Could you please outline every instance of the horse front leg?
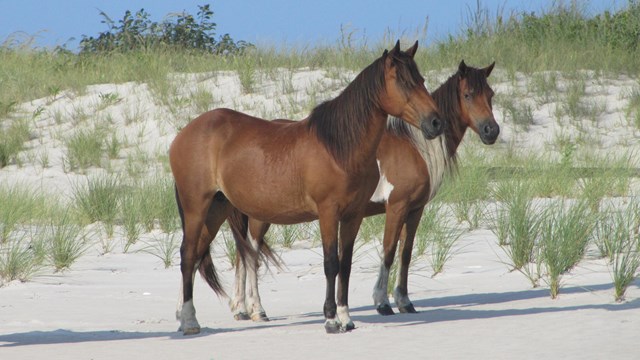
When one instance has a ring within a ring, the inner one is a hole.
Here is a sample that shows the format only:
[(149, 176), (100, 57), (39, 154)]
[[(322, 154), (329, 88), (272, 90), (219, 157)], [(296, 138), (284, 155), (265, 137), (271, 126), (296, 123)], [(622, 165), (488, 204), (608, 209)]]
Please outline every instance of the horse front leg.
[(381, 261), (379, 275), (374, 287), (373, 296), (374, 305), (378, 313), (385, 316), (394, 314), (388, 298), (388, 284), (391, 267), (395, 258), (396, 250), (400, 233), (402, 229), (402, 225), (406, 219), (406, 207), (402, 204), (388, 204), (386, 213), (384, 234), (383, 237), (383, 255)]
[(329, 211), (319, 212), (319, 222), (322, 241), (324, 262), (324, 269), (326, 281), (326, 292), (323, 310), (325, 318), (325, 329), (327, 333), (337, 333), (341, 332), (340, 323), (336, 318), (336, 311), (337, 307), (335, 297), (335, 284), (337, 275), (339, 270), (338, 251), (338, 240), (337, 236), (338, 226), (338, 220), (335, 212)]
[(413, 305), (408, 296), (408, 272), (412, 254), (413, 245), (418, 225), (425, 207), (421, 207), (420, 209), (409, 212), (405, 226), (405, 232), (406, 236), (401, 243), (400, 261), (396, 287), (393, 293), (395, 303), (401, 313), (417, 313)]
[(348, 299), (349, 283), (352, 262), (354, 243), (363, 218), (364, 216), (360, 215), (340, 222), (340, 236), (339, 269), (338, 294), (337, 292), (338, 302), (337, 313), (341, 326), (341, 331), (349, 331), (355, 328), (355, 326), (349, 315)]
[(219, 294), (225, 294), (217, 278), (210, 254), (210, 245), (228, 214), (229, 204), (222, 196), (200, 203), (197, 207), (184, 208), (184, 218), (183, 241), (180, 248), (182, 281), (183, 302), (180, 314), (180, 328), (184, 335), (199, 334), (200, 326), (196, 318), (196, 313), (193, 301), (193, 285), (196, 271), (200, 268), (201, 273), (209, 285)]

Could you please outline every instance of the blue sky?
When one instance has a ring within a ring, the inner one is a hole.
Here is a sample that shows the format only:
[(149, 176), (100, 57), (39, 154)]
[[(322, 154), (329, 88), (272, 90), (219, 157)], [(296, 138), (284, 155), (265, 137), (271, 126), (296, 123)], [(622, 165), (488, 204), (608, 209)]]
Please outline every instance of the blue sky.
[[(316, 44), (333, 44), (340, 38), (341, 26), (354, 33), (356, 39), (380, 40), (387, 31), (413, 39), (418, 30), (423, 28), (428, 18), (427, 41), (440, 39), (448, 34), (457, 34), (465, 23), (468, 15), (477, 5), (477, 0), (279, 0), (223, 0), (209, 3), (215, 14), (213, 19), (218, 25), (217, 34), (229, 33), (234, 40), (245, 40), (256, 44), (312, 46)], [(10, 34), (35, 36), (37, 45), (49, 47), (66, 44), (73, 50), (83, 35), (91, 36), (107, 30), (98, 11), (102, 10), (115, 20), (120, 20), (126, 10), (136, 11), (143, 7), (151, 16), (153, 21), (161, 21), (167, 14), (184, 11), (196, 15), (198, 5), (204, 4), (207, 0), (185, 0), (179, 1), (157, 0), (126, 1), (118, 0), (107, 1), (89, 0), (0, 0), (0, 41), (4, 41)], [(500, 10), (505, 16), (512, 12), (533, 11), (538, 13), (558, 0), (525, 1), (521, 0), (480, 0), (481, 5), (489, 10), (490, 15), (495, 16)], [(590, 13), (619, 8), (625, 4), (624, 0), (613, 1), (593, 0), (578, 2), (585, 3)]]

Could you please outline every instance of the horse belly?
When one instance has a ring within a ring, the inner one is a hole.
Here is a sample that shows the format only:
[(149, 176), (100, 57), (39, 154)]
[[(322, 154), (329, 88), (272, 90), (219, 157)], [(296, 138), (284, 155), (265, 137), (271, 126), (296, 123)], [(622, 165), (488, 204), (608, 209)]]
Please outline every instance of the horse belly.
[(317, 211), (315, 205), (308, 197), (303, 190), (304, 188), (299, 177), (294, 172), (281, 168), (277, 169), (260, 165), (255, 165), (255, 157), (252, 161), (238, 162), (244, 165), (224, 169), (221, 175), (221, 190), (230, 202), (241, 211), (251, 217), (261, 221), (279, 224), (291, 224), (309, 221), (317, 218)]

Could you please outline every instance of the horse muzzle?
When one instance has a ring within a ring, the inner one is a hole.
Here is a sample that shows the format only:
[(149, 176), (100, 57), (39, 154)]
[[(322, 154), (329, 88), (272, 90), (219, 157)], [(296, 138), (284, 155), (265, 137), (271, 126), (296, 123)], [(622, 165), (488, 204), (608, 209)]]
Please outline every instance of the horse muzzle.
[(479, 132), (480, 138), (483, 143), (487, 145), (491, 145), (495, 143), (500, 132), (500, 126), (496, 123), (494, 119), (490, 119), (483, 122), (479, 127)]
[(442, 121), (437, 113), (431, 113), (426, 117), (422, 120), (420, 125), (423, 136), (428, 140), (433, 139), (442, 134), (444, 131), (443, 121)]

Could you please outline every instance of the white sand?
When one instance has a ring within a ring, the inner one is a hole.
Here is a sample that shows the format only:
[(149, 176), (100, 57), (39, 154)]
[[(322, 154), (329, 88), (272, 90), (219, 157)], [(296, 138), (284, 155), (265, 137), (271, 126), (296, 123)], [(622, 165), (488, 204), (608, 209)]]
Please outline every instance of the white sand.
[[(142, 242), (125, 255), (118, 244), (114, 252), (100, 256), (97, 244), (66, 272), (54, 274), (48, 269), (28, 283), (13, 282), (0, 288), (0, 359), (230, 359), (332, 359), (337, 357), (363, 359), (403, 358), (518, 359), (637, 359), (640, 328), (640, 280), (628, 288), (626, 303), (615, 303), (611, 277), (605, 261), (589, 258), (564, 277), (560, 297), (552, 301), (545, 286), (533, 290), (524, 276), (501, 262), (504, 255), (491, 231), (484, 229), (466, 233), (460, 241), (458, 251), (442, 273), (432, 280), (427, 258), (414, 262), (410, 276), (410, 296), (419, 313), (381, 317), (373, 309), (371, 295), (378, 269), (378, 250), (374, 244), (363, 245), (356, 252), (350, 287), (351, 315), (358, 329), (342, 335), (325, 335), (322, 312), (325, 284), (320, 247), (301, 240), (294, 249), (281, 252), (287, 269), (263, 274), (261, 281), (262, 302), (272, 321), (268, 323), (234, 322), (226, 299), (218, 299), (202, 280), (196, 280), (195, 303), (202, 334), (183, 338), (174, 317), (180, 274), (177, 265), (166, 270), (159, 259), (139, 251)], [(177, 126), (198, 113), (189, 102), (173, 112), (153, 97), (146, 84), (93, 85), (82, 95), (64, 93), (56, 99), (40, 99), (22, 105), (16, 116), (30, 117), (39, 107), (44, 110), (36, 119), (34, 139), (21, 157), (23, 165), (12, 165), (0, 170), (0, 185), (24, 184), (67, 197), (74, 182), (85, 181), (87, 174), (68, 172), (62, 160), (65, 152), (63, 138), (78, 128), (100, 121), (112, 121), (119, 137), (128, 141), (120, 159), (111, 161), (114, 171), (123, 171), (127, 153), (144, 152), (152, 159), (165, 154)], [(579, 124), (563, 118), (559, 124), (552, 113), (561, 100), (548, 104), (538, 104), (527, 95), (529, 79), (520, 73), (513, 82), (498, 73), (497, 78), (490, 79), (496, 93), (515, 94), (532, 106), (535, 124), (523, 132), (504, 119), (505, 111), (496, 105), (495, 115), (503, 130), (498, 149), (514, 144), (535, 151), (552, 148), (553, 139), (560, 132), (574, 138), (579, 135), (577, 127), (590, 125), (597, 149), (604, 154), (640, 150), (638, 131), (626, 119), (626, 93), (639, 83), (627, 78), (603, 79), (591, 75), (586, 84), (590, 102), (604, 104), (606, 109), (595, 124), (588, 119)], [(176, 96), (186, 96), (200, 88), (211, 92), (214, 102), (211, 107), (231, 107), (267, 118), (283, 117), (302, 118), (313, 103), (335, 96), (352, 73), (331, 80), (323, 70), (302, 70), (290, 76), (284, 69), (279, 76), (259, 78), (254, 95), (243, 95), (237, 77), (232, 74), (177, 75)], [(215, 262), (230, 294), (234, 272), (217, 247)], [(121, 101), (99, 110), (100, 94), (116, 93)], [(447, 77), (448, 72), (427, 74), (429, 87)], [(86, 122), (74, 126), (69, 119), (80, 111), (90, 116)], [(44, 169), (38, 160), (41, 153), (48, 153), (49, 163)], [(61, 125), (55, 122), (55, 113), (63, 114)], [(134, 114), (139, 114), (139, 120), (126, 124)], [(150, 166), (148, 172), (156, 172), (159, 166)], [(282, 91), (292, 85), (293, 92)], [(94, 168), (88, 174), (102, 171)]]

